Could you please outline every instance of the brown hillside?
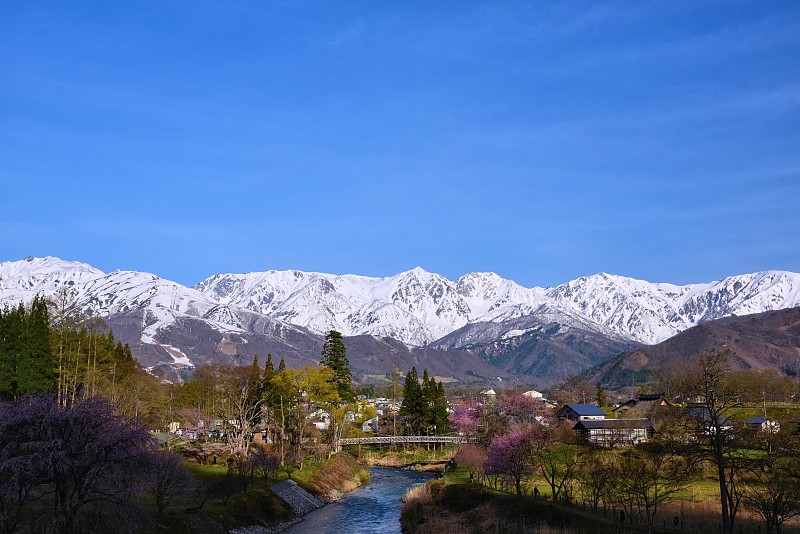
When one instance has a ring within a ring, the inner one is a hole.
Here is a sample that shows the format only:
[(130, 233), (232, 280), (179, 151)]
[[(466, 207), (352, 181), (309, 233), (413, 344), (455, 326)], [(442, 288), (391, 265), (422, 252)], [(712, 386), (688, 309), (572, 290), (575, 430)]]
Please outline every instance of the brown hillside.
[(737, 317), (730, 317), (698, 325), (656, 345), (644, 347), (618, 355), (610, 360), (587, 371), (583, 376), (592, 383), (600, 381), (613, 388), (635, 385), (648, 381), (654, 371), (664, 366), (693, 361), (700, 355), (716, 349), (729, 348), (737, 357), (732, 365), (739, 369), (760, 369), (775, 368), (791, 375), (800, 375), (800, 307)]

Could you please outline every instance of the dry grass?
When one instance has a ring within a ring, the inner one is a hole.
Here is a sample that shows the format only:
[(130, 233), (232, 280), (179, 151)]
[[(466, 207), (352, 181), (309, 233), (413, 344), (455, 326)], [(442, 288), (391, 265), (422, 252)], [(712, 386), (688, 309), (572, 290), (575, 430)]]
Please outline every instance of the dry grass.
[[(449, 485), (443, 480), (436, 480), (411, 489), (406, 495), (401, 521), (404, 532), (419, 534), (466, 534), (470, 533), (551, 534), (594, 533), (600, 531), (597, 525), (584, 525), (582, 520), (562, 511), (546, 505), (541, 501), (536, 502), (511, 496), (485, 492), (477, 485)], [(612, 534), (615, 530), (604, 525), (602, 532)]]
[(311, 470), (298, 471), (293, 474), (293, 479), (308, 491), (319, 495), (332, 496), (338, 493), (345, 493), (353, 490), (369, 479), (369, 472), (362, 468), (354, 458), (346, 453), (339, 453), (322, 462)]

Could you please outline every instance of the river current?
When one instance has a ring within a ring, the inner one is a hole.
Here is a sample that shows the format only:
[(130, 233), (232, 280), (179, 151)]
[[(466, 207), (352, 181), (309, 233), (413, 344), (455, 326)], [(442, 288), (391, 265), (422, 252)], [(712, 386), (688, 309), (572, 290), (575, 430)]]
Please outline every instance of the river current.
[(430, 479), (431, 475), (427, 473), (388, 468), (370, 467), (371, 478), (370, 482), (347, 494), (340, 500), (309, 513), (302, 522), (287, 531), (292, 534), (401, 534), (399, 518), (402, 505), (401, 499), (407, 490)]

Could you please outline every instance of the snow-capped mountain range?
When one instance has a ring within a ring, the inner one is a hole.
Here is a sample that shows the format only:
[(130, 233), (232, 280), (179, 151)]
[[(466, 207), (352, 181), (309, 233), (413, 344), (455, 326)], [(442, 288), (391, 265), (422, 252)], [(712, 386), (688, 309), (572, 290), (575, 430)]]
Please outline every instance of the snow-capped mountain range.
[(198, 284), (196, 289), (219, 303), (252, 310), (320, 333), (334, 328), (346, 335), (366, 334), (392, 337), (412, 345), (426, 345), (468, 324), (479, 323), (497, 323), (528, 316), (557, 316), (561, 324), (576, 324), (616, 338), (647, 344), (660, 342), (696, 324), (723, 317), (800, 306), (800, 275), (788, 272), (770, 271), (729, 277), (721, 281), (680, 286), (662, 283), (653, 283), (602, 273), (582, 278), (551, 288), (526, 288), (492, 273), (469, 273), (454, 281), (418, 268), (391, 277), (383, 278), (290, 271), (272, 271), (243, 274), (217, 274)]
[(190, 288), (152, 274), (130, 271), (105, 273), (89, 265), (50, 257), (0, 263), (0, 306), (28, 302), (38, 293), (50, 297), (65, 291), (84, 313), (106, 317), (125, 316), (128, 323), (139, 320), (138, 343), (164, 348), (176, 363), (191, 363), (193, 357), (172, 344), (164, 333), (187, 320), (198, 321), (227, 340), (232, 336), (247, 344), (247, 334), (267, 335), (296, 340), (335, 329), (347, 336), (364, 335), (393, 338), (408, 345), (451, 349), (519, 337), (553, 324), (560, 333), (570, 329), (620, 342), (656, 344), (692, 326), (718, 318), (800, 306), (800, 273), (769, 271), (733, 276), (720, 281), (682, 286), (648, 282), (602, 273), (574, 280), (552, 288), (527, 288), (493, 273), (469, 273), (454, 281), (418, 268), (385, 278), (290, 271), (271, 271), (242, 274), (217, 274)]

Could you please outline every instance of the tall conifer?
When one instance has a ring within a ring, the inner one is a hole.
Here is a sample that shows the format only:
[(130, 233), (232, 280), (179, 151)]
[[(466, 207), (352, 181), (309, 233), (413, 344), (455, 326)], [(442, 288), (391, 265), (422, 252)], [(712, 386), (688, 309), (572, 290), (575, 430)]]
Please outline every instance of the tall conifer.
[(333, 370), (336, 388), (340, 398), (343, 402), (351, 402), (356, 399), (353, 390), (351, 372), (349, 368), (349, 362), (346, 355), (346, 349), (342, 338), (342, 334), (332, 329), (326, 336), (321, 358), (320, 364)]
[(52, 392), (54, 388), (54, 370), (55, 364), (50, 345), (50, 337), (49, 318), (46, 301), (37, 295), (32, 302), (30, 312), (25, 319), (24, 334), (17, 371), (19, 393), (39, 393)]
[(403, 400), (400, 409), (399, 414), (405, 417), (409, 428), (412, 433), (418, 433), (423, 422), (425, 406), (416, 368), (412, 366), (412, 370), (407, 374), (403, 391)]

